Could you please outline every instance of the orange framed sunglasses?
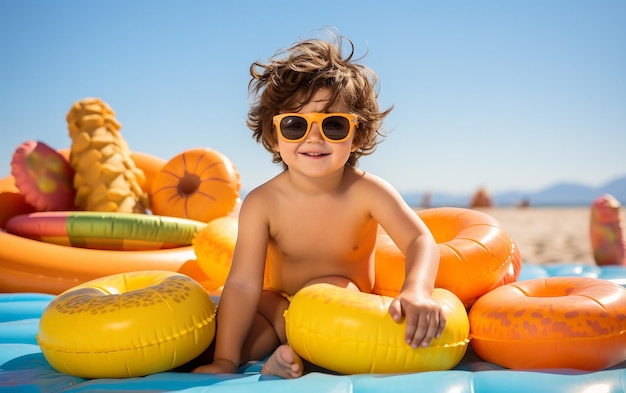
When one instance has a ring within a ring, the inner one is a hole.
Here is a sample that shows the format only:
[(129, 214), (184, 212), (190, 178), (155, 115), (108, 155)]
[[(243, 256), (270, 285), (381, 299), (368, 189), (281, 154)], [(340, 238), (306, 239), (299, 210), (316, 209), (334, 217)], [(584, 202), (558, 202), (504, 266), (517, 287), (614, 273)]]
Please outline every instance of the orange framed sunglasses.
[(309, 133), (314, 122), (317, 123), (323, 137), (326, 141), (338, 143), (347, 140), (352, 134), (355, 128), (358, 124), (357, 116), (346, 113), (286, 113), (277, 115), (273, 117), (273, 121), (282, 139), (288, 142), (299, 142), (305, 139)]

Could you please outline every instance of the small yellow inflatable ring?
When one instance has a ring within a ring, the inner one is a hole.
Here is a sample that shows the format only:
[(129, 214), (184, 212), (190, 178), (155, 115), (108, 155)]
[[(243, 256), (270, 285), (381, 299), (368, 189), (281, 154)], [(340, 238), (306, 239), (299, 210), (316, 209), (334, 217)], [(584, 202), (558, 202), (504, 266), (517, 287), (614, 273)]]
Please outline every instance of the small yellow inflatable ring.
[(429, 347), (414, 349), (404, 342), (406, 323), (395, 323), (387, 310), (393, 298), (343, 289), (329, 284), (314, 284), (297, 292), (285, 314), (287, 340), (294, 351), (307, 360), (321, 367), (344, 374), (421, 372), (450, 369), (457, 365), (465, 354), (469, 340), (469, 322), (465, 307), (458, 297), (448, 290), (436, 288), (433, 293), (434, 300), (441, 304), (446, 315), (447, 322), (443, 334), (438, 338), (432, 340)]
[(214, 339), (216, 307), (207, 292), (196, 282), (184, 274), (162, 271), (139, 271), (108, 276), (79, 285), (57, 296), (42, 313), (37, 339), (43, 354), (52, 367), (60, 372), (84, 378), (120, 378), (141, 376), (169, 370), (190, 361), (204, 351)]

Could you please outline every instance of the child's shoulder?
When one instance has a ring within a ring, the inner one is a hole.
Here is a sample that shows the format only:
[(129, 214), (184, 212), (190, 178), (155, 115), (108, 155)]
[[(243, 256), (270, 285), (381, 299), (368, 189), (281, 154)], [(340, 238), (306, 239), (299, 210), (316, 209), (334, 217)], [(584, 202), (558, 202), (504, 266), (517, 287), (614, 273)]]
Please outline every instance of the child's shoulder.
[(376, 175), (369, 172), (364, 171), (358, 168), (347, 166), (345, 174), (347, 180), (352, 182), (357, 185), (363, 187), (374, 187), (376, 188), (385, 187), (383, 188), (390, 187), (390, 184), (382, 178)]
[(284, 175), (282, 173), (278, 175), (256, 187), (246, 194), (245, 199), (257, 200), (265, 200), (269, 199), (274, 198), (275, 194), (280, 187), (281, 179)]
[(374, 174), (356, 168), (352, 168), (350, 172), (347, 172), (347, 177), (352, 179), (352, 183), (350, 187), (358, 194), (362, 196), (367, 195), (371, 200), (380, 201), (390, 197), (397, 198), (399, 195), (398, 191), (386, 180)]

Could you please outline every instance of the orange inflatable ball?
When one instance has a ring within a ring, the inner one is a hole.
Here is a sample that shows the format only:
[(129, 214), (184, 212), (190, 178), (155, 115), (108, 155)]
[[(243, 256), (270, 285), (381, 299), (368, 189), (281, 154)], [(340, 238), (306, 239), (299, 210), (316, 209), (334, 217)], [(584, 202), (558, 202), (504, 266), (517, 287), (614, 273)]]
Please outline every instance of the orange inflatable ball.
[(172, 158), (157, 174), (152, 183), (150, 195), (152, 212), (156, 214), (193, 219), (199, 221), (208, 222), (216, 218), (225, 216), (232, 212), (235, 207), (239, 197), (240, 183), (239, 174), (231, 160), (220, 152), (207, 148), (195, 148), (186, 151)]
[(204, 229), (197, 233), (192, 242), (199, 267), (207, 277), (202, 281), (202, 285), (209, 291), (215, 291), (223, 287), (231, 267), (235, 244), (237, 239), (238, 221), (236, 217), (226, 216), (211, 220)]
[(221, 288), (215, 289), (215, 285), (213, 281), (206, 274), (200, 267), (199, 262), (195, 259), (190, 259), (181, 265), (177, 272), (185, 275), (191, 278), (200, 284), (210, 296), (221, 296)]
[(17, 147), (13, 155), (11, 163), (11, 173), (14, 177), (16, 186), (24, 197), (26, 202), (33, 206), (37, 211), (66, 210), (75, 210), (74, 203), (75, 190), (73, 185), (74, 171), (65, 157), (58, 152), (42, 142), (28, 140)]

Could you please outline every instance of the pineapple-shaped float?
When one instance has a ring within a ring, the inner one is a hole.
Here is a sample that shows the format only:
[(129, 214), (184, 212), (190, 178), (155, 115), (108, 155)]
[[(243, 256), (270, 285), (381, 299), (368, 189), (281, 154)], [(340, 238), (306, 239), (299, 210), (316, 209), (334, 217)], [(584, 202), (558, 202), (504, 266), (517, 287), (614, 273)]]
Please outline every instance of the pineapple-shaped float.
[(75, 171), (74, 184), (76, 191), (75, 204), (80, 210), (107, 212), (126, 212), (145, 213), (149, 205), (148, 196), (141, 187), (146, 181), (143, 171), (136, 166), (131, 156), (131, 152), (120, 131), (121, 127), (109, 105), (97, 98), (86, 98), (74, 103), (66, 117), (70, 136), (72, 140), (70, 155), (70, 164)]

